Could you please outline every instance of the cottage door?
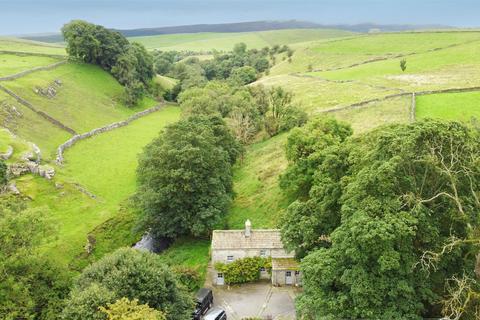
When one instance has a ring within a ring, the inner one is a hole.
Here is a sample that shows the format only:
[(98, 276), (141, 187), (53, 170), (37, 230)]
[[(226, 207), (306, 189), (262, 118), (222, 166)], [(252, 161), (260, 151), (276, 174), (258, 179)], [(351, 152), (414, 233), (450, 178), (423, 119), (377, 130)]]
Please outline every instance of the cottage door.
[(217, 275), (217, 279), (216, 284), (219, 285), (224, 285), (224, 277), (223, 273), (218, 273)]
[(291, 271), (286, 271), (285, 274), (285, 284), (287, 285), (291, 285), (293, 284), (293, 280), (292, 273)]

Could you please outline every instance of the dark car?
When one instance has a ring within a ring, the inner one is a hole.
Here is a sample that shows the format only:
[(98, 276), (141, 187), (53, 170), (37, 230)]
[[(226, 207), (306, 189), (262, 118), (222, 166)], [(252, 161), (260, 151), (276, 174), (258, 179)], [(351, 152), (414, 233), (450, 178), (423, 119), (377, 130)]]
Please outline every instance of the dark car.
[(204, 320), (227, 320), (227, 316), (225, 310), (219, 307), (216, 307), (211, 310), (205, 315)]
[(195, 298), (196, 300), (196, 306), (195, 310), (193, 314), (193, 319), (196, 320), (200, 320), (202, 315), (203, 315), (212, 307), (213, 303), (213, 294), (211, 289), (205, 288), (201, 288), (197, 293)]

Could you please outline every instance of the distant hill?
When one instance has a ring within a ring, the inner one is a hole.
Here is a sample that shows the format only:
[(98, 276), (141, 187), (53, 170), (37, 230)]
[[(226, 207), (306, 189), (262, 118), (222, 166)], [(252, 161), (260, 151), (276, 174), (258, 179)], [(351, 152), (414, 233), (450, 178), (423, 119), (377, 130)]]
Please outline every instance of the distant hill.
[[(116, 30), (128, 37), (133, 37), (148, 36), (170, 34), (203, 33), (207, 32), (226, 33), (251, 32), (276, 30), (295, 29), (337, 29), (356, 32), (366, 33), (371, 31), (388, 32), (394, 32), (412, 30), (441, 29), (453, 29), (453, 27), (440, 25), (382, 25), (371, 23), (367, 23), (351, 25), (346, 24), (336, 25), (326, 25), (309, 22), (293, 20), (287, 21), (261, 21), (234, 23), (214, 24), (204, 24), (177, 26), (123, 30)], [(61, 34), (36, 34), (23, 36), (20, 38), (45, 42), (63, 42)]]

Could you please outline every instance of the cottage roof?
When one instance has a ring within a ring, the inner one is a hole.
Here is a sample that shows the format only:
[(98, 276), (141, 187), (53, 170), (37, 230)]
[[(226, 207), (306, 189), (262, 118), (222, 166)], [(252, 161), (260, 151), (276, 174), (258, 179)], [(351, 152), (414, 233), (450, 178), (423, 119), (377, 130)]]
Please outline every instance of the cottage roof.
[(256, 230), (252, 230), (249, 236), (246, 236), (244, 230), (217, 230), (213, 231), (212, 240), (212, 250), (225, 249), (283, 249), (283, 245), (281, 239), (280, 230), (276, 229), (266, 229), (262, 230), (258, 229)]
[(272, 270), (299, 270), (299, 265), (297, 261), (293, 258), (272, 258)]

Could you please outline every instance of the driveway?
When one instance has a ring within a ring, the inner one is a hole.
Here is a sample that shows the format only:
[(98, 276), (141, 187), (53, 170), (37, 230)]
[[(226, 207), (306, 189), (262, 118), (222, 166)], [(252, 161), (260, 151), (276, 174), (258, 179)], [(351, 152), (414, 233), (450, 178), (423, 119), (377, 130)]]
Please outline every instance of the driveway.
[(295, 315), (294, 300), (300, 289), (292, 287), (272, 287), (270, 282), (261, 282), (259, 283), (228, 287), (229, 286), (217, 286), (213, 288), (214, 300), (215, 305), (223, 307), (227, 311), (228, 319), (239, 320), (249, 317), (256, 317), (260, 318), (284, 320), (291, 319), (295, 319)]

